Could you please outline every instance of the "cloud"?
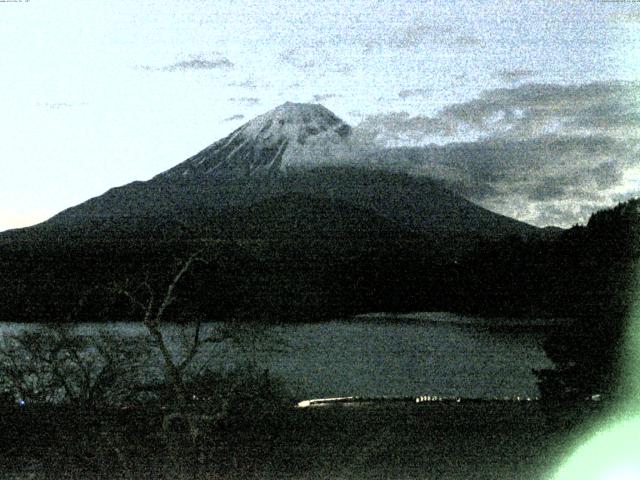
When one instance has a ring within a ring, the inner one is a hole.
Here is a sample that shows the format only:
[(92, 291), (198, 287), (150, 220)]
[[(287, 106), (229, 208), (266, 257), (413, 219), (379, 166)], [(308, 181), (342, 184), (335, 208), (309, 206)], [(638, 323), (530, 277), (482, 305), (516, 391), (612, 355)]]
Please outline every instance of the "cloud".
[(640, 23), (640, 12), (627, 12), (625, 13), (614, 13), (611, 18), (615, 21), (625, 23)]
[(432, 176), (443, 180), (456, 190), (477, 202), (501, 196), (518, 196), (527, 201), (565, 200), (570, 198), (594, 200), (600, 198), (598, 192), (615, 187), (622, 181), (625, 164), (624, 156), (625, 146), (618, 141), (605, 137), (563, 137), (547, 136), (534, 139), (520, 140), (489, 140), (474, 142), (464, 142), (413, 148), (399, 148), (381, 151), (378, 155), (379, 162), (416, 174)]
[(87, 102), (74, 103), (60, 102), (37, 102), (35, 106), (46, 108), (52, 110), (56, 110), (76, 107), (83, 106), (87, 105)]
[(423, 23), (417, 23), (403, 29), (397, 37), (395, 37), (396, 46), (401, 46), (410, 47), (418, 45), (424, 41), (426, 37), (433, 33), (434, 27)]
[(259, 86), (252, 80), (248, 79), (240, 82), (232, 82), (227, 85), (229, 86), (240, 87), (250, 89), (255, 89)]
[(237, 114), (235, 115), (234, 115), (224, 119), (225, 122), (232, 121), (241, 120), (245, 118), (245, 116), (241, 114)]
[(320, 102), (333, 98), (341, 97), (341, 95), (334, 93), (329, 93), (325, 94), (317, 94), (313, 95), (313, 101), (318, 102)]
[(622, 139), (630, 137), (630, 129), (640, 128), (640, 108), (636, 99), (640, 90), (640, 83), (626, 82), (602, 82), (583, 85), (568, 86), (541, 84), (527, 84), (516, 87), (485, 91), (477, 98), (464, 103), (449, 105), (433, 116), (411, 116), (406, 112), (394, 112), (369, 116), (358, 127), (361, 131), (366, 132), (391, 145), (410, 145), (496, 138), (527, 139), (554, 133), (561, 135), (604, 135)]
[(455, 50), (466, 49), (470, 47), (483, 48), (487, 45), (483, 39), (466, 31), (463, 26), (444, 22), (429, 21), (424, 19), (417, 19), (412, 22), (395, 22), (388, 24), (389, 28), (377, 29), (372, 29), (370, 34), (361, 39), (366, 51), (383, 47), (388, 47), (400, 49), (411, 49), (426, 45), (439, 45)]
[(260, 99), (255, 97), (232, 97), (228, 100), (238, 103), (240, 103), (247, 106), (252, 106), (256, 105), (260, 103)]
[(510, 82), (519, 81), (532, 77), (536, 73), (534, 70), (526, 69), (503, 69), (496, 74), (502, 80)]
[(420, 45), (428, 40), (432, 40), (435, 38), (443, 38), (451, 33), (451, 28), (421, 22), (417, 22), (409, 25), (400, 24), (399, 28), (395, 28), (380, 35), (366, 40), (365, 45), (366, 49), (370, 49), (383, 46), (398, 48), (412, 48)]
[[(536, 220), (536, 224), (540, 226), (560, 226), (569, 227), (576, 224), (584, 224), (591, 214), (596, 211), (603, 208), (602, 202), (596, 202), (554, 201), (534, 203), (525, 202), (517, 197), (513, 197), (506, 202), (502, 202), (498, 204), (486, 203), (485, 207), (512, 217), (522, 216), (522, 217)], [(615, 202), (606, 205), (606, 207), (612, 206)]]
[(227, 58), (223, 56), (219, 56), (216, 51), (214, 56), (209, 58), (202, 56), (193, 56), (186, 60), (182, 60), (172, 64), (160, 67), (142, 66), (141, 68), (145, 70), (169, 72), (193, 70), (205, 70), (226, 69), (230, 69), (234, 67), (234, 64)]
[(640, 104), (635, 100), (640, 92), (640, 83), (622, 82), (603, 82), (583, 85), (563, 85), (527, 84), (515, 88), (491, 90), (468, 102), (448, 106), (433, 116), (412, 116), (405, 112), (395, 112), (370, 116), (354, 129), (354, 135), (386, 147), (395, 147), (379, 153), (375, 161), (390, 167), (437, 178), (472, 200), (501, 213), (540, 225), (550, 222), (566, 226), (586, 220), (590, 212), (610, 205), (623, 198), (640, 194), (640, 177), (629, 173), (640, 169)]
[(407, 89), (401, 90), (398, 94), (399, 97), (403, 99), (416, 96), (427, 96), (432, 92), (428, 89), (421, 88), (417, 88), (415, 89)]
[(471, 47), (484, 46), (482, 40), (477, 37), (469, 35), (460, 35), (455, 37), (452, 43), (453, 45), (461, 47)]
[(327, 72), (337, 73), (344, 74), (352, 72), (354, 70), (354, 66), (352, 63), (342, 62), (337, 62), (334, 64), (325, 64), (327, 68)]
[(200, 58), (196, 58), (186, 61), (181, 61), (163, 68), (164, 71), (189, 70), (207, 70), (223, 68), (230, 68), (235, 65), (228, 59), (223, 57), (215, 60), (208, 60)]
[(278, 57), (281, 61), (297, 68), (297, 69), (304, 70), (312, 69), (318, 65), (318, 58), (317, 57), (320, 51), (313, 48), (292, 48), (281, 52)]

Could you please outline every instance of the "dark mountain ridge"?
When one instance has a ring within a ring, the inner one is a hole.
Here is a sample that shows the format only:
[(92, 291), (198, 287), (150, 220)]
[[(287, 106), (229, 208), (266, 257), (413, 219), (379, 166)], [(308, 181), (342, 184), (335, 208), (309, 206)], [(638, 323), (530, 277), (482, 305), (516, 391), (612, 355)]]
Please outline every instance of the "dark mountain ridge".
[(212, 220), (213, 213), (254, 205), (266, 200), (293, 194), (309, 195), (329, 203), (337, 201), (374, 212), (406, 228), (429, 236), (498, 238), (511, 235), (534, 236), (540, 229), (486, 210), (468, 201), (427, 178), (358, 167), (342, 167), (328, 166), (308, 169), (298, 169), (273, 178), (252, 177), (242, 178), (206, 178), (170, 180), (160, 177), (147, 182), (137, 182), (111, 190), (103, 195), (66, 210), (37, 226), (0, 235), (0, 239), (47, 231), (90, 236), (101, 236), (105, 234), (134, 237), (154, 229), (148, 224), (154, 220), (160, 223), (180, 225), (195, 232)]

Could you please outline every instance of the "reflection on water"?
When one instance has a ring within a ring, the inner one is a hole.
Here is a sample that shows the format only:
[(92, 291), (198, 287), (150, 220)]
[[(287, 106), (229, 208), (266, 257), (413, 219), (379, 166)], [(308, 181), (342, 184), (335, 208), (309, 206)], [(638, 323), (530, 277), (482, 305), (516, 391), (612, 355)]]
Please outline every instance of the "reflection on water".
[[(537, 396), (538, 391), (532, 369), (552, 367), (540, 346), (541, 334), (533, 332), (496, 333), (485, 328), (488, 321), (440, 313), (422, 313), (411, 316), (385, 315), (361, 316), (351, 320), (271, 327), (269, 335), (256, 337), (238, 344), (227, 342), (207, 345), (193, 361), (200, 366), (206, 365), (216, 368), (229, 368), (247, 360), (253, 361), (273, 374), (282, 377), (296, 396), (302, 398), (345, 396), (399, 396), (427, 394), (470, 397)], [(112, 324), (81, 324), (74, 328), (82, 335), (97, 335), (102, 331), (142, 342), (148, 341), (144, 325), (129, 323)], [(176, 356), (180, 353), (181, 327), (166, 324), (163, 329)], [(0, 324), (0, 334), (36, 328), (32, 325)], [(203, 336), (216, 333), (221, 324), (208, 322), (203, 329)], [(157, 354), (157, 364), (148, 368), (157, 375), (161, 359)]]

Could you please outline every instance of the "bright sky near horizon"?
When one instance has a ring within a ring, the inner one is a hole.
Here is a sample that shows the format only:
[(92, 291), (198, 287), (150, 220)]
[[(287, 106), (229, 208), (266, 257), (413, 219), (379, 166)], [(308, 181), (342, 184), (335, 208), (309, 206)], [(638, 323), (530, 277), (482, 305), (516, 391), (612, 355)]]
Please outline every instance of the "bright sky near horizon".
[[(560, 2), (450, 1), (225, 1), (207, 0), (145, 1), (34, 0), (0, 3), (0, 136), (3, 173), (0, 179), (0, 231), (32, 224), (118, 185), (149, 178), (179, 163), (248, 120), (286, 101), (321, 103), (382, 146), (441, 146), (444, 170), (457, 172), (452, 180), (471, 199), (494, 210), (532, 223), (568, 225), (585, 219), (592, 210), (640, 193), (640, 106), (640, 3), (601, 1)], [(480, 153), (460, 157), (460, 148)]]

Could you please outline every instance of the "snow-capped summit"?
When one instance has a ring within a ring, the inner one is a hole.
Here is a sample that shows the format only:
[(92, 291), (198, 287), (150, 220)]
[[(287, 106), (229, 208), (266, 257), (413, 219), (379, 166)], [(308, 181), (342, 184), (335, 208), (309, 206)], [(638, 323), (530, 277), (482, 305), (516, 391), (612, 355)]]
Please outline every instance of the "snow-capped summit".
[(297, 103), (287, 102), (274, 109), (252, 120), (239, 129), (249, 138), (266, 146), (285, 137), (289, 142), (294, 142), (303, 145), (309, 137), (326, 132), (332, 132), (343, 138), (350, 134), (351, 128), (329, 110), (320, 104)]
[(181, 176), (185, 177), (205, 175), (232, 176), (272, 173), (285, 170), (290, 167), (316, 165), (320, 163), (335, 163), (349, 156), (351, 127), (322, 105), (314, 104), (286, 102), (274, 109), (257, 117), (238, 128), (228, 136), (214, 143), (197, 154), (161, 175), (165, 177)]

